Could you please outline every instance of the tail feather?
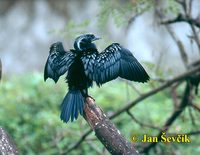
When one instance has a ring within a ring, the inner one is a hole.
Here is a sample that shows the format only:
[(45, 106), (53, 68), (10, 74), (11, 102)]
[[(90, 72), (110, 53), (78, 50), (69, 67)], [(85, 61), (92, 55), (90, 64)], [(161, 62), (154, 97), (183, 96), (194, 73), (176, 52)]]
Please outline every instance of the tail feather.
[(77, 119), (78, 117), (79, 112), (82, 116), (83, 114), (84, 102), (84, 98), (81, 93), (81, 91), (77, 90), (70, 90), (65, 97), (62, 103), (61, 108), (61, 114), (60, 116), (61, 120), (67, 123), (70, 119), (71, 116), (71, 121), (73, 121)]
[[(78, 117), (79, 108), (78, 110), (79, 106), (76, 104), (74, 104), (73, 113), (74, 118), (75, 116), (75, 121)], [(77, 103), (78, 101), (77, 102), (77, 97), (74, 97), (74, 102)]]

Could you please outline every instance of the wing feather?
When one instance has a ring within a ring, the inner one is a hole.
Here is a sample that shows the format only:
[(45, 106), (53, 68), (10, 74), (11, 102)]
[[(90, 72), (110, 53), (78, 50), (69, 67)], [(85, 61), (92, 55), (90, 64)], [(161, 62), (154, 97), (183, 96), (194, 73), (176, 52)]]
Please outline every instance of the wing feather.
[(132, 54), (128, 49), (124, 48), (120, 45), (118, 43), (114, 43), (109, 46), (102, 52), (100, 53), (96, 53), (89, 55), (84, 55), (82, 59), (84, 66), (86, 75), (92, 80), (96, 81), (97, 85), (101, 85), (118, 77), (120, 77), (133, 81), (141, 82), (145, 82), (149, 80), (149, 77), (145, 70), (142, 66)]
[(61, 42), (57, 42), (57, 43), (52, 44), (50, 48), (49, 57), (48, 55), (47, 61), (45, 65), (44, 74), (44, 79), (46, 82), (47, 78), (49, 78), (53, 79), (56, 83), (57, 82), (60, 76), (67, 72), (69, 68), (73, 62), (76, 55), (73, 51), (65, 51)]

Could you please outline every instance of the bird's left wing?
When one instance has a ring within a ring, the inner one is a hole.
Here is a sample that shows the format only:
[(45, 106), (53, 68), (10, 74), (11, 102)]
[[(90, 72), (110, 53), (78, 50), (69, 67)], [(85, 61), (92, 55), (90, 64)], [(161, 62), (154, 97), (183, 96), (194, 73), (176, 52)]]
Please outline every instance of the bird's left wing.
[(47, 78), (51, 78), (56, 82), (57, 82), (60, 76), (67, 72), (69, 68), (73, 62), (75, 57), (76, 57), (76, 53), (75, 53), (71, 51), (65, 51), (61, 42), (57, 42), (57, 43), (52, 44), (50, 48), (49, 55), (47, 59), (47, 61), (45, 65), (44, 74), (44, 80), (46, 81)]
[(87, 58), (84, 64), (85, 68), (85, 72), (88, 77), (93, 80), (96, 81), (97, 85), (100, 85), (114, 79), (118, 77), (118, 76), (132, 81), (142, 82), (146, 82), (149, 78), (149, 77), (145, 70), (142, 66), (132, 54), (129, 50), (123, 47), (117, 43), (113, 43), (104, 50), (104, 51), (97, 55), (89, 55), (90, 59)]

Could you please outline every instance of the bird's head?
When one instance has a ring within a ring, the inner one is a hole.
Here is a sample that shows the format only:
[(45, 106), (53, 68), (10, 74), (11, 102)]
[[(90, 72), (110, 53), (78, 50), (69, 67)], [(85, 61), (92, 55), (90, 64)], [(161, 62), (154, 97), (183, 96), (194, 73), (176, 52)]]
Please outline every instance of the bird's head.
[(95, 48), (96, 50), (96, 47), (94, 43), (91, 42), (95, 41), (100, 39), (102, 38), (97, 37), (93, 34), (85, 34), (83, 35), (82, 35), (78, 37), (75, 39), (74, 46), (75, 50), (79, 51), (83, 51), (89, 49)]

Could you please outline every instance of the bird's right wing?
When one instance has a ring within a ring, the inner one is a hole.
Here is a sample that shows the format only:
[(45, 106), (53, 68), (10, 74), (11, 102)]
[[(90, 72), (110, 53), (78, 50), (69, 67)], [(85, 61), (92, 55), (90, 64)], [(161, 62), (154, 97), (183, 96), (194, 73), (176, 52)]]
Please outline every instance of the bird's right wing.
[(60, 76), (67, 72), (69, 68), (73, 62), (75, 57), (76, 57), (76, 53), (75, 53), (71, 51), (65, 51), (61, 42), (57, 42), (57, 43), (52, 44), (50, 48), (49, 55), (47, 61), (45, 65), (44, 74), (44, 79), (46, 82), (47, 78), (49, 78), (53, 79), (56, 83), (57, 82)]

